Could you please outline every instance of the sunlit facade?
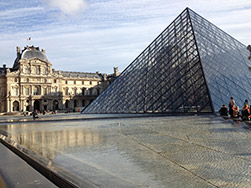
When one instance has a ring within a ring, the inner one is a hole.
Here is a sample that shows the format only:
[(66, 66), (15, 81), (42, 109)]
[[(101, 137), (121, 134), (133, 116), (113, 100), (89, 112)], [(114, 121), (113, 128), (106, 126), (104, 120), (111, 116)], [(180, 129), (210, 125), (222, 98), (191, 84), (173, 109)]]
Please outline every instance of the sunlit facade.
[(39, 47), (27, 46), (22, 51), (17, 46), (17, 56), (12, 68), (7, 68), (5, 64), (0, 70), (0, 113), (6, 112), (27, 111), (31, 111), (36, 110), (41, 111), (45, 110), (46, 111), (50, 110), (69, 111), (78, 110), (82, 109), (92, 102), (118, 75), (118, 68), (114, 67), (114, 73), (109, 75), (100, 73), (98, 72), (94, 73), (59, 71), (54, 70), (51, 63), (48, 60), (45, 54), (45, 50), (40, 50)]

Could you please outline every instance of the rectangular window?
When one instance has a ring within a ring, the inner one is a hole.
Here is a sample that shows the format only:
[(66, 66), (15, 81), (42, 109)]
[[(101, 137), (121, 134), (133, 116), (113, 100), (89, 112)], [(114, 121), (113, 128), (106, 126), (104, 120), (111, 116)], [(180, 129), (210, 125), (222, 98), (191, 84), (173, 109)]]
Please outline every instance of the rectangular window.
[(47, 95), (47, 88), (44, 88), (44, 95)]
[(52, 88), (52, 94), (55, 95), (57, 94), (57, 87), (53, 87), (55, 88)]
[(25, 88), (25, 94), (28, 95), (29, 95), (29, 88)]
[(68, 88), (66, 88), (65, 91), (65, 95), (68, 95)]
[(44, 67), (43, 72), (46, 76), (47, 73), (47, 69), (48, 68)]
[(33, 95), (39, 95), (39, 89), (36, 85), (33, 89)]
[(85, 96), (85, 90), (87, 89), (83, 88), (82, 89), (82, 95)]
[(18, 96), (18, 88), (14, 88), (14, 95)]

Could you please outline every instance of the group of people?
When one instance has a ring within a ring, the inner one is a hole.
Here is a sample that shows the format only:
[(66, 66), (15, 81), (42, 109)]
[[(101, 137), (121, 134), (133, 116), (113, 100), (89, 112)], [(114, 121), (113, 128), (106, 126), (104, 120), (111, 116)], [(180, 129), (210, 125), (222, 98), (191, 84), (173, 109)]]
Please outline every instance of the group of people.
[(247, 99), (245, 101), (242, 109), (241, 110), (241, 115), (240, 112), (239, 108), (236, 104), (233, 97), (230, 98), (229, 107), (229, 112), (227, 107), (226, 105), (222, 105), (221, 109), (219, 111), (221, 116), (228, 116), (228, 111), (231, 118), (237, 118), (241, 117), (243, 121), (244, 120), (249, 120), (251, 119), (251, 115), (250, 110), (251, 106), (249, 106), (249, 103)]

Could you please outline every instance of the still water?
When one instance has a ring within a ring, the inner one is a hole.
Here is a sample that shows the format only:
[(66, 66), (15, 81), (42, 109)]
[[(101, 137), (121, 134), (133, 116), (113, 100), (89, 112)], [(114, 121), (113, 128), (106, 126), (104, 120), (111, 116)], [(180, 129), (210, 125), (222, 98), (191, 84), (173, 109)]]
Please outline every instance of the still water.
[(251, 175), (250, 165), (251, 159), (251, 132), (247, 129), (243, 129), (244, 125), (234, 123), (229, 120), (224, 120), (218, 117), (212, 116), (184, 116), (170, 117), (143, 117), (139, 118), (103, 119), (82, 120), (74, 121), (17, 123), (6, 125), (0, 125), (0, 129), (1, 133), (6, 135), (14, 141), (28, 149), (27, 153), (58, 173), (81, 187), (89, 183), (101, 187), (137, 187), (141, 188), (152, 187), (156, 188), (169, 187), (250, 187)]

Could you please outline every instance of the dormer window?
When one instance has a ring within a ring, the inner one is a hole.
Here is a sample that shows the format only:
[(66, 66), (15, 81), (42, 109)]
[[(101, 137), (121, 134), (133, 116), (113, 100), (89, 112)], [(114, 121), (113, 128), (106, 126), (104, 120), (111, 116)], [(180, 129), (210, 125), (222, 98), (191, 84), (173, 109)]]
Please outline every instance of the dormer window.
[(26, 65), (24, 69), (26, 70), (24, 72), (28, 74), (30, 73), (30, 68), (27, 66)]
[(48, 73), (47, 67), (44, 67), (43, 70), (43, 74), (47, 75)]
[(38, 66), (35, 66), (34, 69), (34, 73), (36, 74), (40, 74), (40, 71)]

